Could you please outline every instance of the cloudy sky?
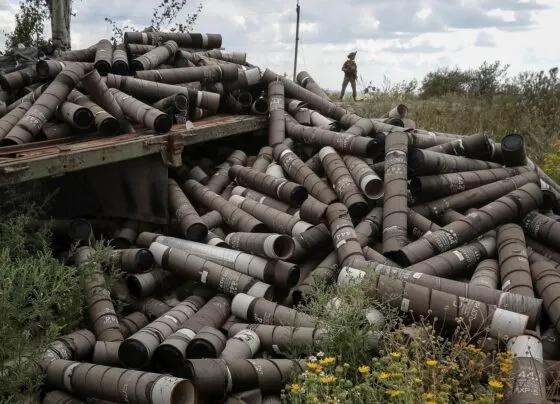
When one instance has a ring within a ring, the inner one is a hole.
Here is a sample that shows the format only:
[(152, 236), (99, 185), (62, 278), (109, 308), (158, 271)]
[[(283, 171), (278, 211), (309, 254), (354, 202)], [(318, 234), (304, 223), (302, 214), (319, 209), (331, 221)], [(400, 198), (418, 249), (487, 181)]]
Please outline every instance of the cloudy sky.
[[(440, 66), (476, 67), (484, 61), (500, 60), (511, 65), (510, 72), (514, 73), (526, 70), (546, 70), (559, 64), (560, 41), (556, 40), (560, 18), (560, 0), (348, 0), (344, 1), (300, 0), (301, 15), (298, 71), (305, 69), (324, 87), (338, 90), (342, 77), (341, 66), (350, 50), (358, 50), (358, 71), (365, 81), (373, 81), (374, 85), (381, 86), (385, 75), (393, 82), (415, 78), (421, 80), (424, 75)], [(203, 0), (204, 8), (194, 31), (222, 34), (224, 47), (228, 50), (246, 51), (251, 63), (270, 68), (275, 72), (292, 74), (295, 42), (296, 0)], [(158, 0), (74, 0), (75, 16), (72, 21), (72, 45), (75, 49), (88, 46), (102, 38), (110, 36), (110, 27), (103, 21), (106, 16), (142, 28), (149, 25), (151, 13)], [(17, 0), (0, 0), (0, 32), (13, 28), (13, 16), (17, 8)], [(199, 1), (190, 0), (186, 12), (194, 10)], [(1, 33), (0, 42), (5, 43)]]

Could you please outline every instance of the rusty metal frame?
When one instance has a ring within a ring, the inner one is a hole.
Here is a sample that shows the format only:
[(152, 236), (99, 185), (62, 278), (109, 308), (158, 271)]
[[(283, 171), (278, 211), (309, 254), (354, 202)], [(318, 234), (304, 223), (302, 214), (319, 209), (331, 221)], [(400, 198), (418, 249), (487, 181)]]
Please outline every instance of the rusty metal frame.
[(175, 124), (169, 134), (161, 135), (149, 130), (140, 130), (133, 134), (126, 134), (109, 138), (105, 137), (90, 137), (81, 142), (75, 137), (68, 139), (67, 143), (39, 142), (23, 147), (17, 147), (12, 151), (7, 148), (0, 148), (0, 187), (46, 177), (51, 177), (88, 168), (160, 153), (166, 165), (175, 166), (179, 165), (182, 150), (186, 146), (239, 134), (263, 130), (268, 124), (266, 117), (246, 115), (217, 115), (192, 123), (192, 127), (186, 128), (184, 124)]

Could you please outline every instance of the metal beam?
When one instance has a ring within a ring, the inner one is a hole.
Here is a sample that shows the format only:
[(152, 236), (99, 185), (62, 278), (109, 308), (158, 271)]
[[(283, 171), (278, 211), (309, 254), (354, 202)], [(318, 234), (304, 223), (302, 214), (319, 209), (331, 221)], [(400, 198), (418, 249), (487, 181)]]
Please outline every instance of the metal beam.
[(3, 157), (0, 161), (0, 186), (14, 184), (41, 178), (58, 176), (75, 171), (163, 152), (167, 146), (167, 136), (180, 134), (183, 146), (195, 144), (244, 133), (265, 129), (268, 125), (266, 117), (255, 116), (224, 115), (207, 118), (193, 123), (194, 127), (185, 130), (184, 125), (175, 125), (168, 135), (159, 135), (149, 130), (107, 138), (101, 138), (80, 142), (33, 147), (18, 151), (13, 158)]

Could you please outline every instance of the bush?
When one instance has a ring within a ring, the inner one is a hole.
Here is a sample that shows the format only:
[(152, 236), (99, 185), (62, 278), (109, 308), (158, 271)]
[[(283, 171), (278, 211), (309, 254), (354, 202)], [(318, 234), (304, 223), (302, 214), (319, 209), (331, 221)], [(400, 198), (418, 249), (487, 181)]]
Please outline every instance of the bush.
[[(23, 403), (31, 397), (38, 399), (39, 390), (42, 380), (42, 374), (34, 372), (34, 359), (44, 351), (45, 346), (57, 337), (87, 326), (87, 316), (84, 311), (83, 280), (88, 270), (84, 267), (78, 268), (65, 265), (53, 256), (51, 248), (51, 232), (47, 226), (36, 232), (29, 232), (26, 225), (41, 214), (43, 206), (37, 206), (28, 202), (31, 198), (29, 192), (20, 193), (18, 189), (1, 189), (0, 218), (0, 309), (2, 320), (0, 326), (0, 372), (3, 381), (0, 385), (0, 401), (5, 402)], [(98, 250), (94, 258), (98, 262), (107, 260), (109, 250), (100, 242), (95, 246)]]
[[(283, 393), (283, 400), (290, 403), (379, 403), (383, 402), (414, 403), (420, 402), (431, 403), (466, 402), (489, 403), (501, 402), (511, 388), (512, 356), (510, 352), (486, 352), (476, 345), (477, 340), (484, 341), (484, 335), (469, 335), (461, 325), (447, 338), (442, 337), (443, 331), (436, 328), (439, 323), (434, 319), (421, 317), (410, 326), (404, 326), (403, 318), (395, 309), (366, 297), (366, 286), (354, 284), (336, 293), (334, 288), (320, 289), (315, 293), (308, 306), (308, 312), (319, 319), (319, 326), (326, 331), (318, 346), (321, 351), (309, 354), (306, 362), (307, 368), (305, 372), (296, 376), (287, 384)], [(364, 315), (373, 308), (384, 314), (384, 320), (371, 323)], [(333, 310), (332, 302), (335, 297), (339, 299), (338, 308)]]

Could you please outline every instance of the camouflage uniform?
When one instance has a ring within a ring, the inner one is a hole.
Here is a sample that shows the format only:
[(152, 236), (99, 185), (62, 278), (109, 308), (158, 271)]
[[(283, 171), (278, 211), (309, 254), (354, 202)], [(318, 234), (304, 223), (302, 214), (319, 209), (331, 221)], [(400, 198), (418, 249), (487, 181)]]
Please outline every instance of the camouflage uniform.
[(340, 95), (340, 99), (342, 100), (348, 84), (349, 83), (351, 84), (353, 100), (356, 101), (357, 94), (356, 90), (357, 68), (356, 62), (354, 60), (356, 53), (357, 52), (353, 52), (348, 55), (348, 59), (343, 65), (341, 69), (345, 74), (343, 81)]

